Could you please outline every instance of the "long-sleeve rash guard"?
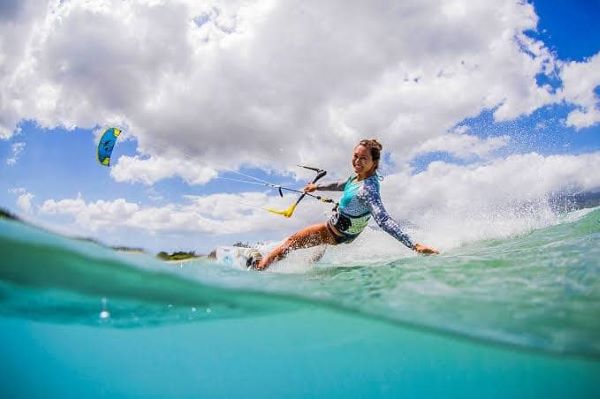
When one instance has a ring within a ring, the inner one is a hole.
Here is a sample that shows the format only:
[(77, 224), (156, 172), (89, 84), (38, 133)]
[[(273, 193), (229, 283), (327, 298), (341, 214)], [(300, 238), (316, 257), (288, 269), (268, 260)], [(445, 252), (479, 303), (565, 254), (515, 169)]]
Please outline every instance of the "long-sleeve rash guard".
[(380, 185), (377, 175), (373, 175), (368, 178), (358, 182), (356, 176), (350, 178), (345, 182), (339, 182), (326, 185), (318, 185), (317, 189), (321, 191), (343, 191), (343, 195), (339, 202), (338, 210), (331, 218), (328, 223), (341, 233), (352, 239), (359, 235), (367, 225), (369, 220), (372, 215), (377, 224), (386, 232), (408, 247), (413, 249), (414, 245), (408, 235), (403, 232), (397, 222), (387, 213), (382, 202), (380, 194)]

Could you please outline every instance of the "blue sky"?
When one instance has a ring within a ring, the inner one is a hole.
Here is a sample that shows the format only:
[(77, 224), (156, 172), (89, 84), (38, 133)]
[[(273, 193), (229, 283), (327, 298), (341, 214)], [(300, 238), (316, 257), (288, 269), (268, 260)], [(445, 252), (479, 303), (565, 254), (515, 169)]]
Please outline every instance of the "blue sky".
[(600, 2), (593, 0), (576, 0), (572, 1), (562, 0), (555, 1), (537, 1), (533, 2), (536, 12), (540, 18), (538, 29), (540, 38), (547, 44), (549, 48), (557, 52), (559, 58), (566, 60), (574, 60), (581, 61), (598, 53), (598, 44), (597, 37), (598, 33), (597, 20), (600, 15)]
[[(493, 104), (472, 102), (432, 125), (426, 120), (415, 124), (415, 133), (395, 136), (393, 127), (405, 119), (399, 118), (408, 106), (393, 108), (380, 92), (369, 90), (390, 76), (383, 74), (370, 80), (358, 69), (348, 80), (362, 78), (365, 82), (350, 89), (332, 87), (339, 92), (327, 100), (327, 84), (313, 87), (301, 82), (291, 90), (295, 98), (306, 94), (306, 101), (288, 105), (284, 97), (280, 103), (264, 85), (254, 84), (264, 78), (268, 85), (282, 76), (260, 73), (271, 66), (263, 63), (255, 69), (249, 67), (218, 81), (203, 81), (195, 88), (193, 75), (183, 80), (191, 85), (194, 96), (212, 96), (209, 107), (192, 108), (189, 112), (175, 108), (151, 123), (155, 126), (181, 125), (172, 133), (145, 125), (140, 110), (126, 105), (144, 102), (150, 107), (160, 103), (162, 97), (144, 97), (154, 85), (162, 87), (164, 82), (150, 80), (131, 90), (115, 85), (115, 104), (106, 99), (97, 104), (99, 115), (78, 108), (88, 100), (85, 90), (80, 98), (64, 104), (60, 95), (52, 112), (34, 99), (23, 101), (24, 106), (35, 104), (31, 109), (4, 110), (3, 120), (17, 121), (16, 127), (0, 141), (0, 206), (32, 221), (65, 233), (95, 237), (111, 245), (127, 245), (146, 248), (151, 251), (193, 249), (203, 253), (216, 245), (241, 240), (278, 240), (306, 222), (297, 220), (288, 225), (270, 215), (260, 216), (248, 207), (253, 219), (222, 235), (211, 230), (166, 228), (155, 219), (157, 227), (145, 229), (136, 222), (120, 225), (117, 209), (113, 226), (95, 225), (85, 218), (78, 220), (76, 213), (57, 214), (46, 202), (81, 199), (86, 213), (96, 202), (112, 203), (119, 200), (158, 212), (173, 209), (183, 210), (191, 198), (211, 198), (215, 195), (255, 192), (271, 196), (276, 194), (262, 187), (209, 178), (193, 183), (185, 172), (194, 162), (223, 176), (241, 177), (224, 171), (231, 168), (271, 181), (300, 188), (308, 174), (293, 175), (294, 164), (324, 160), (322, 166), (337, 167), (336, 177), (342, 177), (349, 169), (345, 161), (354, 141), (367, 131), (377, 131), (390, 151), (384, 169), (387, 174), (413, 180), (424, 175), (433, 161), (467, 167), (475, 165), (499, 165), (512, 155), (536, 153), (544, 157), (561, 156), (573, 157), (600, 152), (600, 123), (595, 122), (588, 126), (569, 126), (566, 121), (571, 112), (584, 107), (571, 101), (544, 100), (548, 104), (521, 109), (500, 120), (502, 101)], [(524, 28), (524, 34), (542, 43), (557, 63), (585, 63), (600, 52), (599, 3), (595, 1), (561, 1), (532, 2), (539, 20), (536, 31)], [(111, 125), (113, 120), (126, 129), (114, 150), (111, 169), (99, 165), (95, 156), (99, 129)], [(65, 86), (86, 87), (86, 80), (94, 79), (95, 66), (83, 65), (78, 69), (64, 69), (68, 72), (45, 71), (48, 81), (55, 86), (59, 82), (66, 96), (69, 92)], [(233, 57), (223, 45), (225, 34), (214, 27), (233, 22), (219, 20), (209, 11), (193, 10), (205, 23), (194, 34), (203, 35), (205, 43), (219, 40), (220, 57)], [(133, 166), (149, 170), (149, 175), (157, 176), (152, 164), (158, 156), (174, 168), (172, 173), (143, 182), (117, 166), (121, 157), (128, 157)], [(436, 144), (446, 133), (459, 129), (460, 139), (471, 135), (480, 147), (490, 143), (491, 149), (477, 150), (475, 156), (461, 147), (453, 153)], [(306, 132), (319, 124), (323, 114), (312, 105), (330, 100), (327, 127), (339, 136), (338, 142), (323, 136), (315, 138)], [(39, 42), (45, 56), (68, 59), (74, 52), (59, 37)], [(136, 70), (132, 76), (143, 79), (146, 72), (151, 80), (158, 61), (147, 61), (154, 53), (150, 52), (130, 61)], [(535, 77), (539, 85), (550, 84), (555, 92), (563, 87), (563, 79), (557, 73)], [(291, 123), (307, 116), (307, 128), (289, 136), (290, 146), (286, 145), (285, 133)], [(451, 99), (441, 104), (434, 94), (430, 111), (432, 119), (453, 106)], [(168, 155), (155, 150), (172, 146), (183, 165), (170, 164)], [(236, 223), (235, 219), (208, 215), (207, 220), (215, 225)], [(296, 66), (302, 74), (302, 58), (289, 54), (292, 77)], [(374, 52), (365, 68), (386, 58), (371, 46), (365, 50)], [(264, 101), (261, 107), (242, 109), (246, 97)], [(5, 46), (2, 51), (15, 58), (15, 71), (20, 64), (17, 59), (24, 56)], [(388, 125), (376, 120), (379, 112), (394, 114)], [(308, 218), (315, 221), (322, 217), (317, 204), (311, 203), (306, 208), (317, 211)], [(596, 183), (573, 181), (564, 184), (591, 189)], [(73, 7), (64, 14), (70, 18), (89, 10)], [(265, 42), (264, 48), (282, 52), (276, 40)], [(419, 74), (417, 66), (403, 66), (403, 74)], [(600, 108), (600, 84), (593, 87), (596, 98), (595, 108)], [(232, 126), (244, 131), (230, 137), (224, 132)], [(262, 137), (261, 128), (272, 129), (273, 138)], [(288, 11), (276, 10), (268, 14), (274, 20)], [(410, 50), (426, 59), (429, 49)], [(479, 84), (477, 88), (483, 97), (488, 95), (485, 85)], [(219, 158), (219, 148), (232, 145), (231, 149)], [(369, 118), (362, 118), (360, 109), (370, 109)], [(167, 65), (161, 76), (179, 66)], [(243, 74), (250, 75), (248, 83), (238, 81)], [(254, 43), (248, 42), (248, 51), (258, 51)], [(193, 156), (189, 159), (181, 159), (181, 150)], [(314, 67), (318, 77), (319, 68), (328, 68), (326, 63)], [(185, 99), (184, 94), (171, 98), (174, 102)], [(285, 92), (289, 86), (276, 86), (278, 92)], [(259, 51), (257, 56), (270, 60), (269, 55)], [(191, 130), (196, 128), (200, 132), (196, 141)], [(136, 211), (123, 211), (134, 220)], [(167, 83), (164, 94), (168, 98), (171, 89)], [(492, 138), (499, 138), (503, 144), (492, 144)], [(399, 204), (396, 209), (412, 209), (407, 205)], [(453, 6), (451, 15), (463, 9)], [(40, 80), (35, 90), (48, 83)], [(259, 223), (261, 228), (251, 229), (252, 223)], [(548, 175), (548, 181), (556, 181), (558, 177)], [(220, 108), (219, 101), (232, 103)], [(586, 166), (597, 161), (586, 159)], [(48, 18), (35, 14), (30, 18)], [(202, 64), (202, 68), (210, 69), (210, 64)], [(506, 68), (500, 64), (489, 68)], [(455, 52), (466, 51), (458, 46)], [(325, 8), (323, 13), (336, 11)], [(475, 43), (477, 34), (471, 32)]]

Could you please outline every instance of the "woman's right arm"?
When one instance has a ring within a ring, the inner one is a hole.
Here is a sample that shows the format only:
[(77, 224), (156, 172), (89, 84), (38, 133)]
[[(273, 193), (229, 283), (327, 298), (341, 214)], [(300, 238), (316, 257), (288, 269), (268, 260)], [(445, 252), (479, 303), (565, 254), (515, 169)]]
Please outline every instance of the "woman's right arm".
[(313, 192), (317, 190), (322, 191), (343, 191), (346, 183), (346, 181), (341, 181), (343, 182), (335, 182), (327, 184), (318, 184), (310, 183), (305, 186), (304, 191), (307, 192)]

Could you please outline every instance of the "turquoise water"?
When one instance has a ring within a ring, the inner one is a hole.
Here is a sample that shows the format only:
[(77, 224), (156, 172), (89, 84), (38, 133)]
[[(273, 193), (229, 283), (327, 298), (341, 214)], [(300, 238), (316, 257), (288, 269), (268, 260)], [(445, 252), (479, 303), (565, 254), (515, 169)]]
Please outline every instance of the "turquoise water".
[(150, 256), (118, 253), (93, 243), (73, 240), (14, 222), (0, 221), (0, 275), (1, 397), (218, 397), (237, 398), (268, 397), (421, 397), (536, 397), (561, 398), (600, 397), (600, 208), (562, 216), (554, 224), (500, 239), (473, 242), (456, 247), (434, 257), (387, 255), (366, 261), (345, 262), (336, 251), (325, 256), (319, 264), (288, 267), (284, 264), (268, 273), (240, 271), (205, 261), (166, 265)]

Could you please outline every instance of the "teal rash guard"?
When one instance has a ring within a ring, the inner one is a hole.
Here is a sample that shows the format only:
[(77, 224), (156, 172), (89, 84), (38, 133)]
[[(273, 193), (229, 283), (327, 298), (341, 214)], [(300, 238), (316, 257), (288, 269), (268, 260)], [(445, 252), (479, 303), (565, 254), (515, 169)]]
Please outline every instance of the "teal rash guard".
[(337, 231), (343, 235), (337, 242), (351, 242), (365, 229), (371, 216), (382, 229), (408, 247), (414, 250), (414, 245), (408, 235), (403, 232), (398, 224), (386, 211), (381, 200), (379, 179), (377, 175), (373, 175), (361, 181), (357, 181), (357, 176), (350, 177), (346, 182), (334, 183), (327, 185), (318, 185), (317, 189), (321, 191), (343, 191), (337, 210), (328, 221), (328, 226), (333, 232)]

